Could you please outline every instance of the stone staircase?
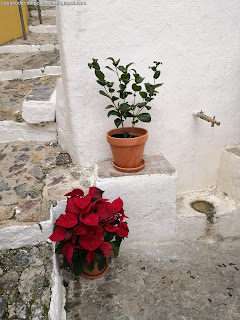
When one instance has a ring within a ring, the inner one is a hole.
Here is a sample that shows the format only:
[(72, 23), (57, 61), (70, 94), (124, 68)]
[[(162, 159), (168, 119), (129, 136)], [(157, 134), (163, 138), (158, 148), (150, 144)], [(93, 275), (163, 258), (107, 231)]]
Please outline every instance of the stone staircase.
[[(56, 80), (61, 76), (61, 71), (56, 30), (56, 15), (55, 8), (42, 7), (42, 25), (39, 24), (36, 7), (30, 10), (29, 27), (30, 32), (27, 36), (27, 41), (22, 38), (12, 40), (7, 43), (0, 46), (0, 89), (1, 93), (0, 106), (0, 142), (4, 143), (14, 141), (38, 141), (43, 142), (56, 141), (57, 136), (55, 118), (55, 94), (49, 97), (49, 88), (54, 88), (56, 85)], [(35, 120), (33, 118), (34, 114)]]

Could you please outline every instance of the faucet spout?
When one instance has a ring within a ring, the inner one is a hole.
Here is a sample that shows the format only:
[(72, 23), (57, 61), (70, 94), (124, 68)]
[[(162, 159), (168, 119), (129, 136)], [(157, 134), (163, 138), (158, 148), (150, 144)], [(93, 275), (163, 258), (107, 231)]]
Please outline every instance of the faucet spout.
[(214, 127), (215, 123), (218, 127), (220, 124), (221, 123), (215, 120), (215, 115), (212, 119), (210, 116), (205, 115), (203, 111), (199, 112), (198, 113), (197, 111), (196, 116), (206, 121), (211, 122), (211, 126)]

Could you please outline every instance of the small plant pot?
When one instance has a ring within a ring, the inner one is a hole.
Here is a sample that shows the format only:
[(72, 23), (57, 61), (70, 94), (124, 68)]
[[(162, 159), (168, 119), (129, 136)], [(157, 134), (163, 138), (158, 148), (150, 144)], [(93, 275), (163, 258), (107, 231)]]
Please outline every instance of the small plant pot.
[[(114, 135), (118, 135), (123, 133), (122, 128), (113, 129), (107, 132), (107, 140), (110, 145), (113, 156), (114, 161), (113, 166), (118, 170), (124, 172), (136, 172), (142, 169), (145, 165), (145, 161), (143, 160), (143, 156), (145, 144), (148, 138), (148, 130), (141, 128), (137, 128), (135, 127), (132, 132), (133, 138), (124, 138), (114, 137)], [(132, 128), (131, 127), (127, 127), (123, 129), (128, 132), (131, 132)]]
[(94, 267), (93, 271), (89, 271), (85, 269), (83, 269), (83, 271), (82, 275), (87, 278), (92, 279), (96, 279), (101, 277), (106, 274), (107, 271), (109, 267), (109, 263), (107, 259), (106, 264), (106, 266), (102, 269), (104, 270), (99, 271), (98, 268), (98, 263), (96, 260), (94, 263)]

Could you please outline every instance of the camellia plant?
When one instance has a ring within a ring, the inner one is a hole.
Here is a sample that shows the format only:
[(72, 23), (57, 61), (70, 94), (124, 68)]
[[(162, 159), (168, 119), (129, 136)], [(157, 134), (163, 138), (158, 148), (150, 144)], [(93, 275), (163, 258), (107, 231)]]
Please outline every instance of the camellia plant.
[(138, 121), (147, 122), (151, 122), (151, 117), (149, 113), (144, 111), (145, 110), (149, 111), (151, 108), (150, 103), (158, 93), (157, 88), (163, 85), (163, 83), (156, 83), (156, 81), (160, 76), (161, 72), (157, 69), (162, 63), (155, 60), (153, 66), (149, 67), (153, 72), (153, 83), (146, 82), (143, 87), (142, 83), (144, 80), (136, 70), (130, 67), (134, 64), (130, 63), (125, 66), (119, 64), (121, 59), (115, 60), (111, 57), (107, 58), (112, 61), (112, 67), (107, 66), (105, 67), (115, 73), (118, 81), (118, 84), (114, 87), (115, 83), (106, 80), (104, 72), (103, 74), (98, 63), (98, 59), (92, 59), (92, 62), (88, 64), (89, 68), (95, 70), (95, 74), (97, 78), (97, 83), (101, 85), (104, 89), (99, 91), (100, 94), (108, 98), (112, 102), (104, 109), (109, 109), (108, 116), (114, 116), (115, 118), (114, 122), (117, 128), (121, 125), (123, 129), (124, 137), (126, 138), (131, 137), (131, 132), (124, 131), (124, 122), (127, 118), (131, 118), (132, 126), (132, 132), (135, 125)]
[(92, 271), (94, 267), (94, 262), (97, 261), (99, 270), (103, 270), (106, 265), (106, 257), (111, 256), (118, 256), (120, 245), (123, 239), (128, 236), (129, 229), (126, 222), (123, 221), (125, 217), (123, 207), (123, 201), (119, 198), (110, 203), (107, 199), (102, 198), (103, 191), (95, 187), (90, 187), (88, 195), (84, 196), (84, 192), (80, 189), (75, 189), (71, 192), (66, 194), (68, 198), (65, 213), (61, 215), (56, 221), (53, 234), (48, 238), (52, 241), (59, 242), (56, 248), (56, 253), (63, 255), (72, 267), (73, 271), (76, 276), (81, 275), (84, 269)]

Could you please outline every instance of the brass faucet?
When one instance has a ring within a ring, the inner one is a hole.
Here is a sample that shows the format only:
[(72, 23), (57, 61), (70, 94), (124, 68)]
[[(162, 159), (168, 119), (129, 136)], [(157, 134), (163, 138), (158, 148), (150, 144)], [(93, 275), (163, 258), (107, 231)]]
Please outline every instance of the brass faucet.
[(215, 127), (214, 126), (215, 123), (218, 127), (220, 124), (220, 122), (217, 122), (215, 119), (215, 115), (212, 119), (210, 116), (205, 115), (203, 111), (199, 112), (198, 111), (195, 115), (200, 118), (209, 122), (211, 122), (211, 127)]

